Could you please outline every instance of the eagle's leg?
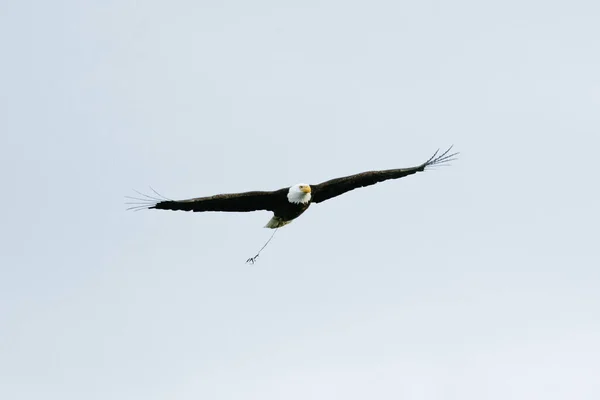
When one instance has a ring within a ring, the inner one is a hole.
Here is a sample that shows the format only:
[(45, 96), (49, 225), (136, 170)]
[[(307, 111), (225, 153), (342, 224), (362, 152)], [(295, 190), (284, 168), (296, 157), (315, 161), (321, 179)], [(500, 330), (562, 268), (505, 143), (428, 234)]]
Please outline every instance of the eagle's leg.
[(273, 238), (275, 234), (279, 228), (275, 228), (275, 229), (272, 234), (268, 240), (258, 252), (256, 255), (248, 259), (247, 259), (246, 263), (248, 263), (252, 265), (256, 262), (259, 256), (262, 251), (269, 243)]

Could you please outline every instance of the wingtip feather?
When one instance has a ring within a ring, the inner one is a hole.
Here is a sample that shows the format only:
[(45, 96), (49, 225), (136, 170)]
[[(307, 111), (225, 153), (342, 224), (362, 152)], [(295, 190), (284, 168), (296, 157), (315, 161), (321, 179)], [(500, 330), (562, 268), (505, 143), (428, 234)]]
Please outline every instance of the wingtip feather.
[(423, 165), (423, 170), (428, 167), (437, 166), (447, 165), (451, 162), (457, 160), (457, 156), (461, 153), (458, 152), (450, 153), (454, 146), (455, 145), (451, 145), (450, 147), (440, 154), (439, 155), (440, 150), (438, 149)]
[(146, 209), (156, 209), (158, 204), (167, 201), (172, 201), (156, 191), (151, 186), (150, 189), (155, 195), (149, 195), (141, 192), (137, 190), (133, 189), (140, 197), (129, 196), (125, 196), (125, 198), (130, 200), (134, 200), (134, 202), (127, 202), (124, 204), (133, 205), (125, 210), (139, 211)]

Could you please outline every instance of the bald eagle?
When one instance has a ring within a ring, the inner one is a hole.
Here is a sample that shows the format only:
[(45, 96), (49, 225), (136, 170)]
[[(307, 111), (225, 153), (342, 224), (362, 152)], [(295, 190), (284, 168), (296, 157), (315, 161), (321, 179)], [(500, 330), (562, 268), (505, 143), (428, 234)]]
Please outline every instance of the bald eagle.
[(274, 229), (287, 225), (307, 210), (312, 203), (320, 203), (355, 189), (372, 185), (390, 179), (396, 179), (424, 171), (429, 167), (444, 164), (454, 160), (458, 153), (450, 153), (452, 146), (441, 154), (437, 151), (425, 162), (417, 166), (407, 168), (371, 171), (334, 179), (317, 184), (309, 184), (301, 183), (274, 191), (255, 191), (240, 193), (225, 194), (181, 200), (173, 200), (140, 194), (145, 198), (128, 197), (136, 201), (130, 209), (145, 209), (174, 210), (200, 212), (216, 211), (225, 212), (248, 212), (262, 210), (273, 211), (273, 216), (264, 227)]

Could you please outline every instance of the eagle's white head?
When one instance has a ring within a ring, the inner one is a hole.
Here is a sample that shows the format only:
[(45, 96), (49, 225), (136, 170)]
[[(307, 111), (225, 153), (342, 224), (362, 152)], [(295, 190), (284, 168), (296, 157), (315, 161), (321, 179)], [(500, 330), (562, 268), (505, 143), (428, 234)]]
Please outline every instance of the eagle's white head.
[(298, 204), (299, 203), (303, 203), (305, 204), (309, 202), (311, 198), (311, 189), (310, 185), (301, 183), (290, 187), (287, 196), (289, 202)]

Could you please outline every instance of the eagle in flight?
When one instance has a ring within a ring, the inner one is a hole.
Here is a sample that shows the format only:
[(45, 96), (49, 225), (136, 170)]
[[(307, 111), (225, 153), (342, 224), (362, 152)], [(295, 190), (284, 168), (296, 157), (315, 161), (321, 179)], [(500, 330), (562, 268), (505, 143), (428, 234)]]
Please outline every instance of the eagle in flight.
[(355, 189), (372, 185), (386, 180), (402, 178), (409, 175), (424, 171), (429, 167), (445, 164), (456, 159), (457, 153), (451, 153), (452, 146), (442, 153), (438, 150), (425, 162), (417, 166), (405, 168), (363, 172), (358, 174), (333, 179), (317, 184), (307, 184), (301, 183), (273, 191), (255, 191), (239, 193), (225, 194), (181, 200), (173, 200), (140, 194), (145, 198), (128, 197), (136, 202), (127, 203), (134, 205), (128, 209), (151, 209), (202, 212), (214, 211), (225, 212), (248, 212), (262, 210), (273, 211), (273, 216), (264, 227), (274, 229), (287, 225), (307, 210), (312, 203), (320, 203)]

